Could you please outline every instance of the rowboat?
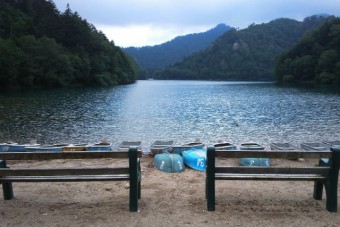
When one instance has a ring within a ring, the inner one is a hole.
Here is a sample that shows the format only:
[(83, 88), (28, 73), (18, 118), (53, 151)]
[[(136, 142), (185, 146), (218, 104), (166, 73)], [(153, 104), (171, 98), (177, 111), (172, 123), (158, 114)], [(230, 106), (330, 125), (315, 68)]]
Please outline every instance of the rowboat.
[(166, 152), (170, 152), (172, 145), (173, 147), (174, 141), (172, 140), (167, 141), (157, 140), (152, 143), (150, 147), (150, 153), (152, 156), (156, 156), (154, 155)]
[(69, 144), (69, 145), (62, 147), (62, 151), (66, 151), (64, 152), (71, 151), (86, 151), (86, 148), (88, 144)]
[(37, 146), (41, 145), (39, 144), (31, 144), (33, 143), (27, 144), (10, 143), (1, 143), (0, 146), (0, 152), (24, 152), (26, 151), (26, 147)]
[(240, 146), (240, 150), (263, 150), (265, 149), (264, 146), (262, 146), (256, 143), (242, 143)]
[(271, 143), (270, 146), (271, 150), (300, 150), (299, 147), (296, 146), (289, 143)]
[(205, 149), (199, 149), (191, 148), (191, 149), (183, 151), (182, 155), (183, 157), (184, 163), (191, 168), (197, 170), (201, 171), (205, 171), (206, 169), (206, 159), (207, 153)]
[(329, 146), (338, 145), (340, 145), (340, 141), (323, 141), (321, 142)]
[(101, 142), (89, 145), (86, 147), (86, 151), (110, 151), (112, 146), (112, 143), (105, 141), (103, 141)]
[[(251, 158), (240, 158), (240, 165), (243, 166), (270, 166), (270, 162), (269, 158), (255, 158), (249, 157)], [(240, 145), (240, 150), (263, 150), (266, 148), (256, 143), (244, 143)]]
[(196, 149), (202, 149), (205, 145), (204, 143), (200, 142), (192, 142), (190, 143), (189, 143), (181, 145), (176, 145), (172, 146), (171, 153), (180, 154), (182, 154), (182, 152), (193, 148)]
[(213, 145), (215, 148), (215, 150), (236, 150), (236, 146), (230, 143), (226, 142), (220, 142), (218, 143), (217, 143)]
[(303, 148), (305, 150), (315, 150), (319, 151), (324, 150), (329, 150), (330, 148), (330, 146), (326, 144), (318, 142), (311, 142), (307, 143), (302, 143), (300, 144), (301, 148)]
[(170, 173), (174, 173), (181, 172), (184, 170), (184, 166), (183, 157), (177, 154), (164, 153), (162, 154), (156, 154), (154, 158), (154, 164), (155, 168), (161, 171)]
[(52, 144), (54, 145), (49, 145), (35, 146), (31, 146), (25, 147), (25, 150), (28, 152), (61, 152), (63, 148), (64, 147), (68, 145), (69, 144)]
[(141, 148), (141, 141), (122, 141), (118, 146), (118, 150), (121, 151), (125, 151), (129, 150), (130, 147), (137, 147), (138, 150), (142, 149)]

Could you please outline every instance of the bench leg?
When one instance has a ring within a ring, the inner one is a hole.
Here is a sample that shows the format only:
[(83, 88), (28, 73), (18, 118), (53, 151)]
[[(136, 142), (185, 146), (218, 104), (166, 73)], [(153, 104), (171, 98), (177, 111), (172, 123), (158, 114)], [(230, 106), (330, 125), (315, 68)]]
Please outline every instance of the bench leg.
[(213, 147), (209, 147), (207, 151), (207, 159), (206, 178), (206, 192), (207, 206), (207, 210), (210, 211), (215, 211), (215, 148)]
[(314, 189), (313, 198), (317, 200), (322, 200), (323, 188), (324, 184), (322, 183), (324, 182), (316, 181), (314, 183)]
[(332, 154), (332, 158), (330, 161), (330, 166), (331, 166), (329, 175), (325, 183), (326, 193), (327, 198), (326, 199), (326, 209), (330, 212), (337, 212), (337, 201), (338, 181), (340, 162), (340, 146), (338, 147), (333, 147), (331, 148)]
[(130, 199), (129, 204), (129, 210), (132, 212), (137, 212), (138, 210), (138, 196), (140, 195), (139, 190), (139, 186), (138, 177), (139, 179), (138, 172), (138, 165), (137, 152), (137, 148), (135, 147), (130, 147), (129, 152), (129, 160), (130, 180), (130, 190), (129, 195)]
[(3, 194), (5, 200), (9, 200), (13, 199), (14, 195), (13, 194), (12, 182), (2, 182)]

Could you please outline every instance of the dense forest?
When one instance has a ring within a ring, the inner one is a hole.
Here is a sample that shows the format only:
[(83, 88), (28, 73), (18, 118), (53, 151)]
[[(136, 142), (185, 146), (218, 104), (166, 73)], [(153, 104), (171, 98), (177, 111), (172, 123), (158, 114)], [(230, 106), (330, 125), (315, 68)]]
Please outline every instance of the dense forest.
[(291, 49), (280, 57), (279, 61), (276, 67), (276, 72), (277, 78), (280, 83), (290, 83), (297, 84), (306, 83), (329, 84), (333, 84), (340, 85), (340, 18), (335, 18), (332, 20), (328, 21), (318, 28), (308, 33)]
[(130, 47), (122, 49), (130, 55), (134, 57), (140, 69), (144, 72), (144, 77), (146, 73), (150, 78), (155, 70), (162, 69), (179, 61), (195, 52), (202, 50), (209, 46), (210, 44), (227, 31), (232, 28), (224, 24), (220, 24), (215, 27), (205, 32), (198, 33), (179, 36), (165, 43), (153, 46), (137, 47)]
[(0, 0), (0, 88), (42, 88), (49, 87), (82, 86), (112, 85), (132, 83), (135, 79), (137, 67), (133, 59), (107, 39), (105, 35), (81, 17), (77, 12), (72, 12), (68, 4), (64, 13), (59, 12), (52, 0)]
[(274, 69), (279, 55), (297, 43), (304, 33), (316, 27), (330, 18), (327, 16), (313, 16), (304, 19), (302, 22), (290, 19), (279, 19), (263, 24), (251, 24), (248, 28), (240, 30), (232, 29), (216, 40), (211, 46), (204, 50), (184, 59), (183, 61), (175, 64), (156, 74), (156, 78), (161, 79), (185, 79), (220, 80), (258, 80), (275, 81)]

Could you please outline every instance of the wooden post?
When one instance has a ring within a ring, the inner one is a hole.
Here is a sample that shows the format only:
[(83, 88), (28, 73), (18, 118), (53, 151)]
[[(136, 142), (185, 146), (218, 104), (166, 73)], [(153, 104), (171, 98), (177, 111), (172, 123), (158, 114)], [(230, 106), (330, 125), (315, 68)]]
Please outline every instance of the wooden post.
[(137, 147), (130, 147), (129, 150), (129, 168), (130, 174), (129, 172), (130, 178), (130, 188), (129, 197), (130, 199), (129, 204), (129, 210), (132, 212), (137, 212), (138, 210), (138, 174), (137, 155)]
[[(2, 182), (3, 194), (5, 200), (9, 200), (13, 199), (14, 195), (13, 194), (12, 182)], [(0, 163), (0, 168), (8, 168), (10, 167), (7, 167), (6, 162), (5, 160), (1, 160)]]
[(207, 210), (210, 211), (215, 211), (215, 147), (208, 147), (207, 152), (207, 159), (206, 178), (206, 190), (207, 206)]
[[(317, 200), (322, 200), (322, 198), (324, 182), (316, 181), (314, 183), (314, 189), (313, 198)], [(328, 166), (330, 165), (329, 160), (330, 159), (325, 158), (321, 158), (319, 161), (319, 166)]]
[(332, 153), (332, 157), (330, 161), (331, 168), (330, 169), (329, 177), (327, 178), (325, 186), (326, 186), (326, 192), (327, 196), (326, 201), (326, 209), (331, 212), (337, 212), (337, 193), (338, 179), (340, 164), (340, 146), (332, 146), (331, 149)]

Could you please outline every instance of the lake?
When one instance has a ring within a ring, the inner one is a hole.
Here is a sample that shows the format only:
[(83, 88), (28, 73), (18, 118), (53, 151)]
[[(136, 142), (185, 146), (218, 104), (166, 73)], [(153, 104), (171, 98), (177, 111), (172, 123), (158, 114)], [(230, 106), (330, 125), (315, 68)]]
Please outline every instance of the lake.
[(142, 141), (142, 146), (146, 148), (155, 140), (167, 140), (171, 139), (181, 143), (189, 142), (198, 139), (208, 144), (221, 140), (229, 141), (237, 145), (244, 142), (256, 142), (267, 146), (272, 142), (288, 142), (298, 145), (302, 142), (309, 142), (327, 140), (340, 140), (340, 95), (336, 93), (319, 91), (310, 89), (279, 87), (271, 83), (193, 81), (137, 81), (135, 84), (110, 88), (84, 88), (13, 92), (0, 93), (0, 143), (10, 141), (25, 143), (35, 139), (40, 144), (55, 143), (70, 143), (97, 142), (103, 140), (109, 140), (116, 146), (123, 140)]

